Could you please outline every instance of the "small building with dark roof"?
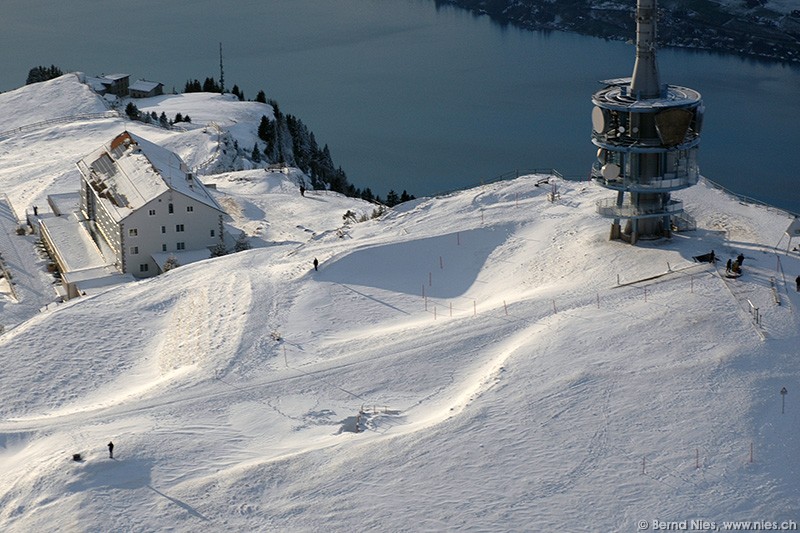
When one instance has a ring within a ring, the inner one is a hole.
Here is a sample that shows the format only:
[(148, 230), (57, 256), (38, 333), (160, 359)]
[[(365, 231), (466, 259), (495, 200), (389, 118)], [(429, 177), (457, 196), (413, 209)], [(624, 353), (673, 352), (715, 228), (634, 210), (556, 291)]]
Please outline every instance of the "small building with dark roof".
[(129, 86), (129, 96), (132, 98), (144, 98), (162, 95), (164, 87), (163, 83), (150, 81), (140, 79)]

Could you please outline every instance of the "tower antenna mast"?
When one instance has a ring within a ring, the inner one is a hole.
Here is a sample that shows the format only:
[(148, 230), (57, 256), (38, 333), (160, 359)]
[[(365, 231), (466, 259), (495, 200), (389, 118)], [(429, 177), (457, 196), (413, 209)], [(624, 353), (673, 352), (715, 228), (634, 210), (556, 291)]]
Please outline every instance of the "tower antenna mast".
[(221, 93), (225, 93), (224, 76), (223, 61), (222, 48), (222, 44), (220, 41), (219, 45), (220, 65), (220, 83)]

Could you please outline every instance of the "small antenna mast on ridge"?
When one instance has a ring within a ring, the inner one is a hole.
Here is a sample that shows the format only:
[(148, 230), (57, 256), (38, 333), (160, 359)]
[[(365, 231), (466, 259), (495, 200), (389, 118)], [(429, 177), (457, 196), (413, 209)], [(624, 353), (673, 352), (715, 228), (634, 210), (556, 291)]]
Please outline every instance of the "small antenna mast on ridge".
[(219, 45), (220, 65), (220, 83), (221, 93), (225, 93), (224, 78), (223, 61), (222, 48), (222, 44), (220, 41)]

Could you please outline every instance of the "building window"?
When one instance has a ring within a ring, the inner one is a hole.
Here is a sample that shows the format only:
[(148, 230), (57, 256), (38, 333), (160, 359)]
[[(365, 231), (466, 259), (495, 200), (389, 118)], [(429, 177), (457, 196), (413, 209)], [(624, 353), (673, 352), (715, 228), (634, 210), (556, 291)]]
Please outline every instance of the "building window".
[(174, 207), (172, 203), (169, 203), (168, 206), (168, 213), (172, 214), (174, 211)]
[(184, 230), (184, 225), (182, 224), (177, 224), (176, 227), (176, 232), (183, 232)]
[(156, 212), (154, 209), (150, 209), (149, 211), (149, 215), (152, 216), (153, 216), (157, 213)]
[(161, 226), (161, 233), (164, 234), (166, 233), (166, 228), (165, 226)]
[(193, 212), (193, 206), (189, 205), (191, 206), (187, 206), (187, 212)]
[(212, 229), (210, 231), (210, 237), (215, 237), (215, 231), (216, 230)]
[(135, 255), (139, 253), (139, 249), (138, 246), (132, 246), (131, 248), (130, 246), (130, 251), (131, 255)]
[(178, 251), (179, 250), (184, 250), (185, 248), (185, 243), (183, 242), (178, 242), (176, 247)]
[(132, 237), (138, 236), (138, 229), (136, 228), (132, 228), (130, 229), (129, 230), (129, 236)]
[(165, 252), (167, 251), (167, 246), (166, 244), (162, 244), (162, 251)]
[(140, 264), (139, 272), (148, 272), (149, 270), (149, 265), (145, 263), (146, 264)]

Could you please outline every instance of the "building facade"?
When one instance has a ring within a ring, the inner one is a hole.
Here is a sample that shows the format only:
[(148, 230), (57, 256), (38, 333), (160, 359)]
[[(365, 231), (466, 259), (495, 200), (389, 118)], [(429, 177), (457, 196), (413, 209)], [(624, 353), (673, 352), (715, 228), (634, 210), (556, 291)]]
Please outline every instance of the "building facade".
[(177, 155), (127, 131), (117, 136), (107, 145), (100, 148), (77, 163), (81, 175), (80, 198), (80, 212), (93, 239), (104, 254), (113, 257), (117, 268), (136, 277), (149, 277), (160, 273), (164, 258), (171, 254), (177, 255), (194, 250), (209, 250), (223, 242), (223, 221), (224, 211), (200, 182)]

